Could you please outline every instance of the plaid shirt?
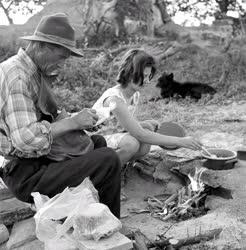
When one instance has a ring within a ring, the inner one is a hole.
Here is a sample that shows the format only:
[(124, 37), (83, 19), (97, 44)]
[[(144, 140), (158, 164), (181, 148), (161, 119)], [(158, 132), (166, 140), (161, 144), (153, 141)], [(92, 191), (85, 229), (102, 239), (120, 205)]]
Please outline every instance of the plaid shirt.
[(20, 49), (18, 54), (1, 63), (0, 66), (0, 144), (0, 155), (6, 156), (15, 156), (25, 158), (39, 157), (49, 153), (52, 141), (50, 123), (46, 121), (41, 121), (41, 113), (37, 105), (41, 75), (37, 72), (37, 68), (33, 62), (23, 49)]

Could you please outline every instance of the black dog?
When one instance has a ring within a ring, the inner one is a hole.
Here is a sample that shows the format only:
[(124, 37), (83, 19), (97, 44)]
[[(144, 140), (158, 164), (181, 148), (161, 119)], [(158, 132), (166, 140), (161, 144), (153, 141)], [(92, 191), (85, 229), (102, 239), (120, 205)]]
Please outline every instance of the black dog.
[(197, 100), (201, 98), (202, 94), (203, 94), (207, 93), (212, 95), (216, 93), (216, 90), (212, 87), (206, 84), (197, 83), (191, 82), (186, 82), (182, 83), (178, 82), (173, 79), (173, 73), (169, 74), (163, 73), (161, 77), (159, 77), (158, 82), (156, 86), (157, 87), (161, 88), (161, 94), (162, 98), (168, 98), (172, 97), (176, 94), (184, 98), (188, 96)]

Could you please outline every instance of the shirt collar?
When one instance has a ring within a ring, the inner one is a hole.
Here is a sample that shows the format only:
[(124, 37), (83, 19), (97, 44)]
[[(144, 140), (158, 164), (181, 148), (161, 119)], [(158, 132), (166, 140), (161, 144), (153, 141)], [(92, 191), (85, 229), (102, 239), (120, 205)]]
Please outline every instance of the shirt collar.
[(18, 56), (20, 60), (23, 64), (28, 70), (31, 74), (37, 72), (38, 70), (37, 66), (35, 64), (25, 51), (24, 49), (20, 48), (17, 55), (18, 55)]

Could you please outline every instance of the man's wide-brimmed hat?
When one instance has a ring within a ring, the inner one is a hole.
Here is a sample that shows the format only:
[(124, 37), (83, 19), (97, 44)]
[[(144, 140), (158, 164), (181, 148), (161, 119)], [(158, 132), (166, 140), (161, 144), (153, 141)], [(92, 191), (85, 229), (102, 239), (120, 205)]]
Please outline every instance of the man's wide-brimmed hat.
[(70, 24), (67, 15), (63, 13), (58, 13), (56, 14), (51, 15), (47, 16), (44, 16), (39, 23), (33, 35), (29, 36), (21, 37), (21, 39), (32, 41), (40, 41), (59, 45), (68, 49), (71, 51), (73, 56), (83, 56), (83, 54), (77, 49), (76, 48), (75, 36), (75, 32), (73, 28)]

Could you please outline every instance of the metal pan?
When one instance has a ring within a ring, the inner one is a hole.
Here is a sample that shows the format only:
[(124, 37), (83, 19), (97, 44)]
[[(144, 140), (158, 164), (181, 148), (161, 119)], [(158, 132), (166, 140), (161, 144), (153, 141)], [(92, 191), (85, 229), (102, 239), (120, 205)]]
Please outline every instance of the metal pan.
[(201, 153), (204, 158), (216, 161), (226, 161), (234, 159), (237, 157), (237, 153), (234, 151), (226, 149), (220, 148), (207, 148), (207, 151), (212, 154), (217, 156), (217, 158), (213, 157), (210, 156), (206, 154), (207, 153), (202, 151)]
[(216, 155), (218, 158), (211, 157), (206, 154), (206, 153), (202, 151), (201, 154), (202, 152), (203, 157), (207, 159), (203, 164), (203, 166), (209, 169), (216, 170), (226, 170), (234, 168), (234, 166), (237, 161), (237, 153), (234, 151), (229, 150), (220, 148), (207, 148), (208, 151), (212, 154)]

